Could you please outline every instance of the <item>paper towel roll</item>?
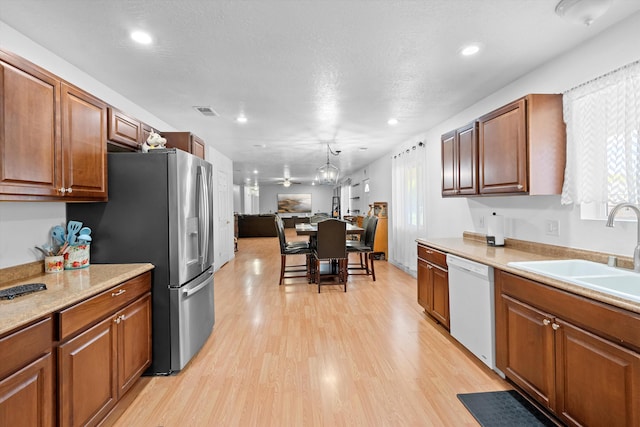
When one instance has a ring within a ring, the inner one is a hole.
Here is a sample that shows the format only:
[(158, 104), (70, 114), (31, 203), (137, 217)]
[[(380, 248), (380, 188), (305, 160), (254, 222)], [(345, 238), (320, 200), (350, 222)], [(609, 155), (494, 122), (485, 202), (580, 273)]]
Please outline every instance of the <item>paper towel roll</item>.
[(504, 246), (504, 216), (493, 213), (488, 219), (487, 224), (487, 244), (494, 246)]

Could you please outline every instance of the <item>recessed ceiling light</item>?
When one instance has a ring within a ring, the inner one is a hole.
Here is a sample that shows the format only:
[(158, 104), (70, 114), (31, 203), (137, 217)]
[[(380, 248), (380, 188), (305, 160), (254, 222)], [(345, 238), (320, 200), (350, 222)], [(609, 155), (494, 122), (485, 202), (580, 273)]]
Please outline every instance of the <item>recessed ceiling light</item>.
[(480, 45), (476, 43), (472, 44), (470, 44), (462, 47), (460, 50), (460, 54), (464, 56), (471, 56), (477, 54), (480, 50)]
[(135, 31), (131, 33), (131, 38), (138, 43), (147, 45), (152, 43), (152, 39), (150, 35), (148, 33), (141, 31)]
[(253, 173), (256, 174), (258, 173), (258, 170), (254, 170)]
[(247, 122), (247, 118), (244, 116), (238, 116), (236, 119), (237, 122), (240, 123), (245, 123)]
[(396, 125), (398, 124), (398, 120), (395, 118), (390, 118), (387, 123), (390, 125)]

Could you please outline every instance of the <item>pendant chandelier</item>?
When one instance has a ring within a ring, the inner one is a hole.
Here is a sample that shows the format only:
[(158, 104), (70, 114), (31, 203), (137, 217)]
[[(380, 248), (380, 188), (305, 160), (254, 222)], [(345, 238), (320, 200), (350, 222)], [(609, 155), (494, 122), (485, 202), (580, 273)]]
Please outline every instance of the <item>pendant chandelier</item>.
[(331, 150), (329, 144), (327, 144), (327, 152), (326, 163), (317, 169), (317, 174), (316, 179), (319, 184), (324, 185), (333, 185), (337, 184), (338, 179), (339, 175), (339, 168), (336, 166), (330, 163), (329, 154), (336, 156), (340, 154), (340, 150), (335, 152)]

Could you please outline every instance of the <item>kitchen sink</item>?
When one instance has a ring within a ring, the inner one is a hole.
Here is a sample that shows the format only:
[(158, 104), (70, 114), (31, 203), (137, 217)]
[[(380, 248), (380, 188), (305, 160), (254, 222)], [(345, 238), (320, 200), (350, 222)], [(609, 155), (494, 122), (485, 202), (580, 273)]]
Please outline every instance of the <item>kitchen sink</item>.
[(640, 302), (640, 274), (627, 270), (590, 261), (574, 259), (566, 260), (533, 261), (519, 262), (509, 262), (509, 266), (567, 282), (601, 292)]

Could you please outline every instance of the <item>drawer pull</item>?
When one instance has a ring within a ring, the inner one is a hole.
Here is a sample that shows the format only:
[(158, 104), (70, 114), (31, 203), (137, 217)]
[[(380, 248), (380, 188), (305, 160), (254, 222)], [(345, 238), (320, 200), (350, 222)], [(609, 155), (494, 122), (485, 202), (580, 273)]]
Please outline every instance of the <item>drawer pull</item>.
[(552, 322), (548, 319), (544, 319), (543, 322), (544, 325), (547, 326)]
[(429, 254), (433, 254), (433, 251), (429, 250), (426, 250), (426, 253)]
[(552, 326), (553, 330), (556, 330), (560, 328), (560, 325), (556, 324), (558, 323), (553, 323)]
[(125, 319), (125, 315), (121, 315), (114, 319), (114, 321), (117, 325), (118, 324), (124, 321)]
[(111, 296), (114, 297), (124, 294), (126, 291), (125, 289), (121, 289), (114, 293), (111, 293)]

